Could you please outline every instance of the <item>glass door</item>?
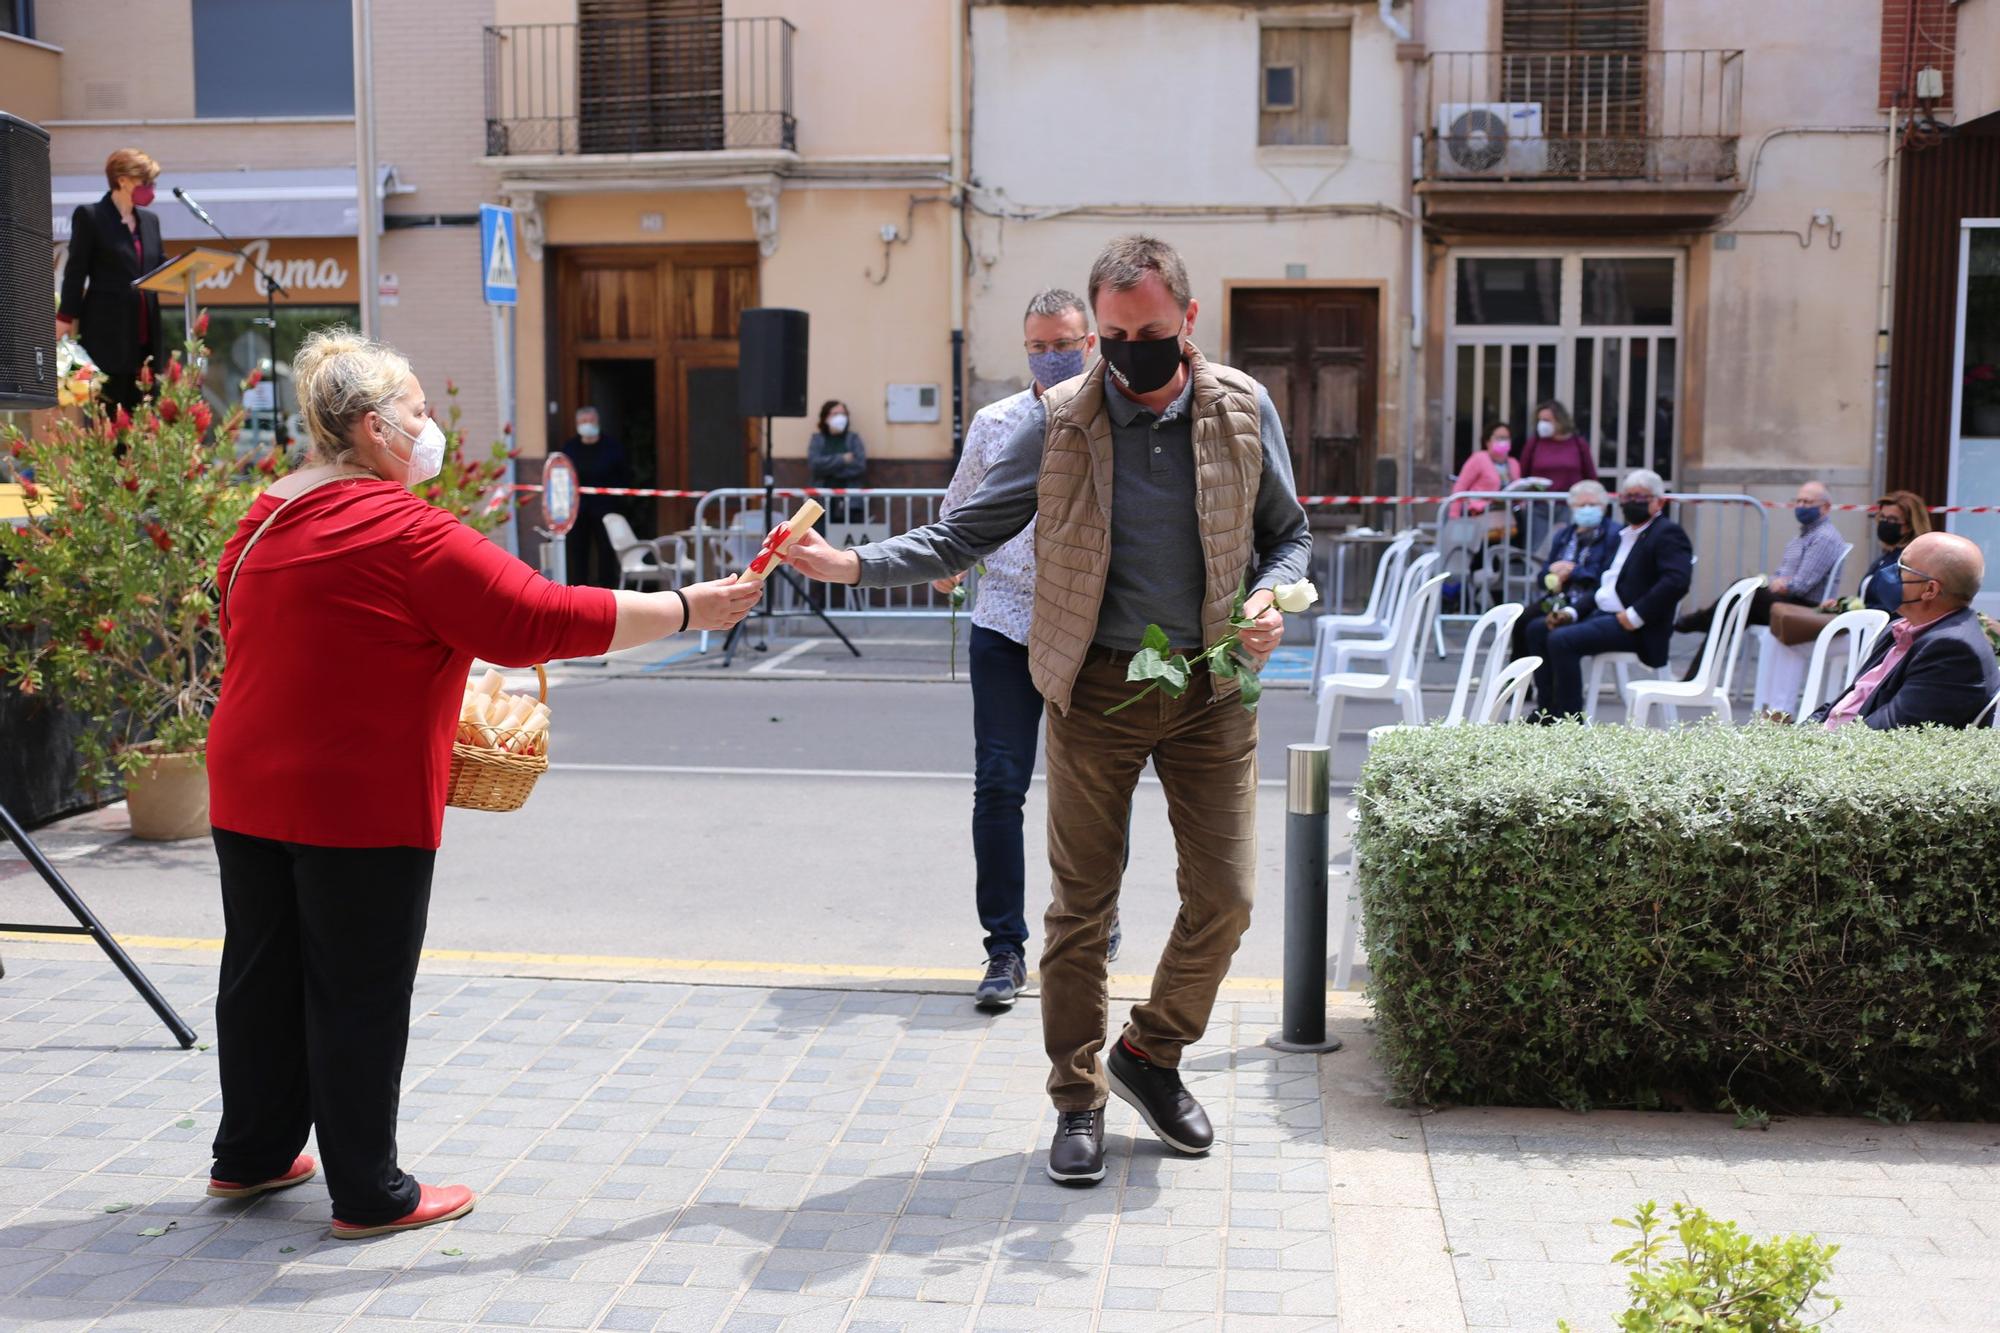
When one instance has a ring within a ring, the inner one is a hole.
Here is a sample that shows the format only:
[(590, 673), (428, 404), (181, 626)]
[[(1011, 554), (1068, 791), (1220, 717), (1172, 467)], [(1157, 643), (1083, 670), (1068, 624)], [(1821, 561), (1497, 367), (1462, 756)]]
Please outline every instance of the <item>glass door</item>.
[[(2000, 504), (2000, 218), (1963, 220), (1961, 234), (1956, 381), (1959, 391), (1953, 414), (1953, 436), (1947, 505), (1988, 506)], [(1948, 528), (1977, 542), (1984, 551), (1988, 572), (1985, 589), (1975, 604), (1988, 615), (2000, 615), (2000, 539), (2000, 513), (1949, 515)]]

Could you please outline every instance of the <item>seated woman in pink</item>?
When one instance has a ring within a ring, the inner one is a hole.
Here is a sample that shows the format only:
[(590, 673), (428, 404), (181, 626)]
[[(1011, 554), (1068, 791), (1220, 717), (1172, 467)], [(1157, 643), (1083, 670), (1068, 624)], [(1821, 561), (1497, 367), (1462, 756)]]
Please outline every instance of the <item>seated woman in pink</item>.
[[(1496, 492), (1521, 478), (1519, 464), (1510, 458), (1512, 446), (1511, 430), (1503, 421), (1489, 424), (1484, 446), (1473, 452), (1461, 470), (1451, 489), (1454, 494), (1466, 492)], [(1452, 503), (1447, 517), (1456, 518), (1485, 512), (1490, 502), (1482, 500), (1465, 500)]]

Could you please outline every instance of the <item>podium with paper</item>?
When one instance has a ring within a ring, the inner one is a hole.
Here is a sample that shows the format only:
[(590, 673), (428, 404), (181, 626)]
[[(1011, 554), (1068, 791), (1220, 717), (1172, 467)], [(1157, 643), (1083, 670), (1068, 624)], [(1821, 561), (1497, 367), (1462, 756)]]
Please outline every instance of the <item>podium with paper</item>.
[(192, 330), (196, 315), (195, 289), (198, 283), (216, 273), (234, 266), (239, 262), (239, 255), (207, 247), (198, 247), (171, 259), (133, 282), (135, 288), (163, 295), (179, 294), (182, 298), (187, 328)]

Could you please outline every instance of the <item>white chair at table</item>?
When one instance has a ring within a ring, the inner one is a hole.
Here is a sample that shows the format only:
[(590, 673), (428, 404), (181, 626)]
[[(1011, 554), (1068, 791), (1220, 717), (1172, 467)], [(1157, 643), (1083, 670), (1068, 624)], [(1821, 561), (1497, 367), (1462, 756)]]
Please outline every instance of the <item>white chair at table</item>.
[(1535, 674), (1543, 664), (1543, 657), (1529, 654), (1510, 663), (1496, 680), (1486, 714), (1477, 720), (1487, 724), (1514, 723), (1519, 721), (1524, 710), (1526, 696)]
[[(1618, 692), (1622, 699), (1632, 684), (1631, 671), (1644, 665), (1638, 654), (1633, 652), (1617, 651), (1589, 656), (1590, 668), (1584, 691), (1584, 720), (1590, 724), (1595, 724), (1604, 681), (1604, 674), (1607, 669), (1615, 670)], [(1671, 664), (1661, 669), (1660, 680), (1670, 679)], [(1699, 565), (1700, 556), (1694, 554), (1690, 560), (1691, 571)], [(1678, 603), (1674, 610), (1677, 618)]]
[[(1789, 700), (1802, 683), (1809, 651), (1808, 645), (1787, 645), (1778, 640), (1768, 626), (1755, 626), (1750, 629), (1750, 637), (1758, 650), (1757, 668), (1751, 706), (1753, 716), (1767, 708), (1780, 707)], [(1836, 597), (1847, 561), (1854, 549), (1853, 543), (1847, 543), (1812, 604), (1818, 607)]]
[(1405, 600), (1396, 629), (1394, 646), (1386, 653), (1386, 670), (1381, 673), (1337, 671), (1321, 679), (1315, 742), (1326, 745), (1338, 736), (1342, 704), (1347, 698), (1391, 700), (1401, 705), (1405, 722), (1413, 725), (1424, 722), (1420, 677), (1424, 648), (1447, 576), (1440, 573), (1428, 579)]
[(1403, 586), (1402, 581), (1417, 535), (1413, 529), (1401, 534), (1383, 549), (1367, 603), (1360, 613), (1331, 612), (1317, 617), (1314, 628), (1314, 649), (1309, 678), (1316, 681), (1328, 666), (1327, 660), (1333, 645), (1342, 635), (1378, 637), (1390, 633), (1395, 623)]
[(1357, 659), (1385, 660), (1395, 652), (1400, 641), (1397, 631), (1403, 611), (1418, 588), (1434, 575), (1448, 578), (1441, 566), (1442, 554), (1436, 551), (1429, 551), (1413, 558), (1406, 567), (1396, 594), (1396, 616), (1381, 636), (1339, 640), (1331, 645), (1331, 674), (1349, 673)]
[(1889, 613), (1876, 609), (1861, 609), (1836, 615), (1817, 635), (1811, 648), (1803, 687), (1794, 716), (1795, 722), (1804, 725), (1827, 698), (1827, 670), (1833, 645), (1845, 635), (1847, 655), (1845, 668), (1831, 694), (1836, 702), (1852, 685), (1880, 634), (1890, 623)]
[[(677, 587), (692, 570), (692, 561), (687, 557), (685, 541), (679, 535), (651, 540), (639, 539), (626, 516), (613, 512), (602, 517), (603, 530), (619, 562), (619, 588), (642, 587), (649, 583), (664, 588)], [(665, 562), (667, 549), (672, 549), (671, 563)]]
[(1725, 721), (1734, 720), (1730, 694), (1735, 667), (1740, 655), (1752, 597), (1766, 581), (1762, 573), (1733, 583), (1717, 604), (1713, 620), (1694, 676), (1687, 681), (1659, 680), (1634, 682), (1624, 690), (1630, 724), (1639, 728), (1648, 725), (1652, 708), (1657, 705), (1668, 707), (1671, 720), (1676, 720), (1679, 707), (1707, 707)]
[[(1511, 649), (1511, 636), (1514, 625), (1525, 609), (1519, 603), (1505, 603), (1485, 612), (1473, 626), (1467, 639), (1450, 707), (1439, 725), (1452, 726), (1486, 721), (1492, 696)], [(1367, 734), (1367, 744), (1371, 747), (1380, 736), (1405, 724), (1391, 723), (1371, 728)], [(1472, 693), (1476, 667), (1477, 671), (1477, 694)], [(1482, 652), (1482, 645), (1490, 635), (1491, 641)]]

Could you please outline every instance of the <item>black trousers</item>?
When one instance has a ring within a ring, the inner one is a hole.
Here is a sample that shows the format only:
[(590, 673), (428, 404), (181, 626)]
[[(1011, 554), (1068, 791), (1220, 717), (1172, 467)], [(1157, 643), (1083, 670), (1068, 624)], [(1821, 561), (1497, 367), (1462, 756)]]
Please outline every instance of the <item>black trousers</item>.
[(345, 1222), (373, 1226), (403, 1217), (418, 1205), (419, 1183), (397, 1166), (396, 1127), (415, 976), (425, 931), (435, 851), (398, 847), (339, 850), (279, 842), (217, 830), (213, 834), (219, 860), (226, 930), (215, 1018), (224, 1114), (213, 1146), (215, 1179), (239, 1183), (261, 1182), (287, 1172), (314, 1127), (335, 1217)]

